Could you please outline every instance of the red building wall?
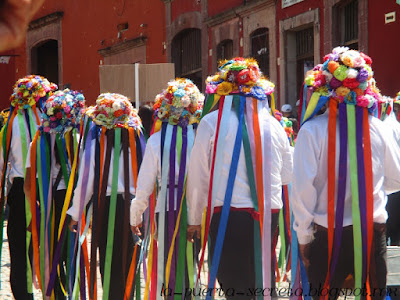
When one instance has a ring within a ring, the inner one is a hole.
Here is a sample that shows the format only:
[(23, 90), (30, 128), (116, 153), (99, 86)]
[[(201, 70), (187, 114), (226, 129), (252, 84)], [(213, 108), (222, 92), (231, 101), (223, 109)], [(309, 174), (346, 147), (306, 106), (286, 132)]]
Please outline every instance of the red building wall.
[(201, 11), (201, 1), (197, 0), (174, 0), (171, 4), (171, 22), (172, 22), (179, 16), (185, 13), (190, 12)]
[[(400, 90), (400, 57), (399, 53), (400, 47), (400, 41), (399, 37), (400, 31), (400, 5), (396, 4), (396, 0), (385, 1), (369, 0), (368, 3), (368, 50), (369, 54), (372, 58), (373, 62), (372, 66), (377, 84), (383, 94), (392, 97)], [(390, 13), (391, 12), (395, 12), (396, 18), (395, 22), (385, 24), (385, 14)]]
[(17, 58), (15, 55), (15, 51), (9, 51), (0, 54), (0, 56), (11, 56), (9, 60), (8, 64), (4, 63), (0, 63), (0, 111), (8, 107), (9, 107), (9, 98), (12, 92), (12, 87), (15, 82), (15, 62)]
[(208, 13), (209, 17), (215, 16), (216, 15), (225, 11), (227, 11), (237, 6), (244, 4), (247, 1), (241, 0), (233, 0), (219, 1), (209, 0), (208, 3)]
[[(147, 36), (146, 49), (146, 63), (159, 63), (166, 62), (166, 54), (162, 44), (165, 39), (165, 17), (164, 4), (161, 0), (129, 1), (118, 0), (108, 1), (102, 1), (90, 0), (86, 1), (68, 0), (47, 0), (42, 8), (34, 19), (42, 17), (57, 11), (64, 11), (62, 22), (62, 48), (63, 84), (70, 83), (72, 89), (81, 90), (89, 103), (94, 103), (99, 93), (99, 65), (102, 58), (98, 50), (121, 42), (125, 39), (129, 40), (143, 35)], [(16, 50), (22, 56), (16, 57), (16, 78), (23, 77), (26, 73), (25, 45)], [(127, 21), (129, 25), (129, 30), (122, 32), (121, 40), (117, 38), (117, 25)]]

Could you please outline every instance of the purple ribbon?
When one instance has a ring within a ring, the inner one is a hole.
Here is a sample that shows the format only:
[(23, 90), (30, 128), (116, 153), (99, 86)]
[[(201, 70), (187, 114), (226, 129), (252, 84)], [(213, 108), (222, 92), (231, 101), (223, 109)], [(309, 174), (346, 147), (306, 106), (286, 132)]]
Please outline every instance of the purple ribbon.
[(63, 227), (60, 237), (59, 241), (58, 241), (56, 249), (53, 260), (52, 269), (50, 275), (49, 283), (46, 292), (46, 296), (51, 296), (51, 295), (54, 285), (57, 273), (57, 267), (59, 264), (64, 237), (66, 230), (67, 224), (65, 221)]
[(343, 227), (344, 207), (346, 190), (347, 172), (348, 142), (347, 144), (348, 136), (347, 111), (346, 104), (342, 103), (339, 106), (340, 146), (339, 163), (339, 168), (338, 189), (336, 205), (335, 221), (334, 238), (331, 262), (330, 269), (330, 281), (332, 280), (338, 260), (339, 255), (342, 236)]

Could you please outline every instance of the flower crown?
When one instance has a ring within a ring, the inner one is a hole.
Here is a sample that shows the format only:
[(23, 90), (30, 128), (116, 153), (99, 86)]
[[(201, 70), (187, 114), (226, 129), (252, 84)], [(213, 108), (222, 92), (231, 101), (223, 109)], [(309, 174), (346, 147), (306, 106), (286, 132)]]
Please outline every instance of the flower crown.
[(398, 92), (396, 96), (393, 101), (394, 101), (395, 104), (400, 104), (400, 92)]
[(86, 115), (88, 115), (97, 125), (106, 127), (107, 129), (120, 128), (127, 128), (131, 127), (137, 129), (138, 129), (142, 126), (141, 120), (128, 98), (122, 95), (115, 93), (104, 93), (99, 95), (96, 101), (96, 105), (89, 107), (86, 111)]
[(253, 97), (260, 100), (265, 100), (268, 96), (274, 92), (275, 85), (266, 79), (262, 74), (256, 60), (251, 58), (245, 59), (241, 57), (238, 57), (230, 61), (225, 60), (220, 62), (219, 71), (214, 75), (208, 77), (206, 81), (207, 85), (206, 90), (206, 94), (216, 94), (220, 95), (237, 94)]
[(190, 124), (198, 123), (200, 121), (204, 100), (204, 96), (197, 87), (191, 80), (183, 78), (178, 78), (173, 81), (170, 81), (166, 90), (156, 96), (154, 105), (155, 115), (160, 121), (174, 125), (178, 125), (184, 127)]
[(54, 91), (58, 89), (57, 85), (49, 82), (46, 78), (38, 75), (29, 75), (25, 77), (18, 80), (15, 84), (13, 88), (13, 93), (10, 98), (12, 106), (18, 109), (25, 109), (33, 106), (41, 99), (46, 100)]
[(71, 129), (79, 126), (81, 118), (84, 112), (85, 102), (84, 95), (76, 91), (72, 91), (66, 88), (64, 91), (57, 91), (45, 102), (44, 107), (43, 119), (41, 128), (44, 132), (57, 133), (62, 133)]
[(363, 53), (355, 50), (351, 50), (347, 47), (337, 47), (329, 54), (324, 57), (324, 64), (316, 66), (312, 72), (305, 77), (305, 85), (312, 88), (313, 92), (317, 92), (324, 96), (331, 97), (339, 102), (368, 108), (370, 112), (374, 111), (381, 96), (379, 91), (373, 81), (373, 72), (371, 67), (372, 59)]

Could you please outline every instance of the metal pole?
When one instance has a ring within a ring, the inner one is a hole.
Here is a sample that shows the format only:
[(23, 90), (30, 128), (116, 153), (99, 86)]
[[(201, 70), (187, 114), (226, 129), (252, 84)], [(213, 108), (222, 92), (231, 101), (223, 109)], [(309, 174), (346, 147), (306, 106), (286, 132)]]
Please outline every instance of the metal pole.
[(135, 99), (136, 109), (139, 110), (139, 63), (135, 63)]

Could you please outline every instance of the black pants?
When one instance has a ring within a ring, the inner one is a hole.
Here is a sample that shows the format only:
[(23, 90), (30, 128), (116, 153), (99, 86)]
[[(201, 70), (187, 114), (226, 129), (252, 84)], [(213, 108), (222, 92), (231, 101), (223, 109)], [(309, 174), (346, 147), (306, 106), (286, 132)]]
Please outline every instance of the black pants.
[[(127, 235), (124, 237), (124, 213), (125, 215), (124, 201), (131, 201), (130, 200), (124, 200), (122, 195), (118, 194), (117, 199), (115, 223), (111, 271), (109, 297), (111, 299), (124, 299), (125, 288), (126, 280), (128, 275), (134, 249), (134, 243), (128, 220), (128, 228)], [(105, 211), (102, 224), (98, 224), (101, 226), (101, 231), (99, 231), (99, 236), (100, 270), (104, 286), (104, 274), (108, 227), (109, 207), (110, 198), (109, 195), (106, 199)], [(128, 247), (123, 250), (123, 241), (127, 239), (128, 241)], [(123, 256), (127, 257), (125, 265), (125, 275), (123, 271)], [(137, 253), (137, 260), (139, 256)]]
[[(57, 241), (58, 237), (59, 223), (61, 218), (62, 210), (64, 203), (66, 192), (65, 188), (64, 190), (59, 190), (55, 192), (54, 197), (55, 227), (54, 234), (53, 254), (55, 254), (56, 248), (58, 243)], [(64, 299), (66, 298), (61, 288), (60, 279), (65, 289), (66, 280), (66, 276), (67, 276), (65, 267), (60, 267), (60, 277), (56, 277), (54, 285), (54, 289), (55, 299), (58, 300)], [(60, 258), (62, 266), (66, 266), (67, 262), (67, 240), (66, 238), (63, 247)]]
[(388, 196), (388, 201), (386, 207), (387, 213), (388, 211), (387, 230), (387, 238), (390, 239), (390, 245), (393, 246), (400, 246), (400, 192), (398, 192)]
[[(254, 289), (256, 285), (254, 257), (254, 220), (251, 214), (243, 211), (230, 211), (229, 217), (224, 240), (217, 276), (219, 282), (226, 295), (226, 299), (253, 299), (256, 297), (248, 296), (249, 289)], [(211, 246), (210, 250), (211, 258), (213, 257), (216, 240), (220, 221), (221, 213), (214, 213), (212, 219), (210, 227)], [(278, 226), (278, 214), (274, 213), (271, 219), (271, 239), (273, 239)], [(271, 287), (275, 287), (275, 273), (273, 268), (274, 262), (272, 265)], [(275, 247), (271, 245), (272, 250)]]
[[(9, 207), (9, 213), (7, 231), (9, 246), (11, 264), (10, 279), (10, 283), (13, 294), (16, 300), (24, 300), (33, 299), (33, 294), (29, 294), (27, 288), (27, 268), (26, 245), (26, 229), (25, 196), (23, 188), (24, 184), (24, 180), (21, 178), (14, 178), (13, 184), (9, 193), (7, 202)], [(31, 248), (29, 252), (30, 258), (32, 255)]]
[[(386, 289), (386, 276), (387, 272), (386, 257), (386, 237), (384, 224), (374, 224), (374, 232), (373, 249), (370, 266), (370, 282), (372, 299), (385, 299), (385, 292), (380, 293), (380, 289)], [(328, 252), (328, 239), (327, 230), (322, 227), (317, 226), (315, 237), (310, 246), (309, 255), (310, 266), (307, 271), (310, 289), (318, 289), (323, 287), (327, 274)], [(353, 226), (348, 226), (343, 228), (342, 238), (338, 260), (334, 274), (331, 282), (329, 291), (330, 295), (329, 299), (336, 299), (339, 295), (339, 291), (348, 275), (354, 275), (354, 261), (353, 238)], [(319, 295), (312, 295), (314, 299), (319, 299)], [(373, 291), (375, 288), (375, 296)]]

